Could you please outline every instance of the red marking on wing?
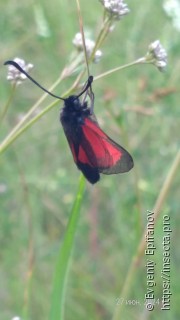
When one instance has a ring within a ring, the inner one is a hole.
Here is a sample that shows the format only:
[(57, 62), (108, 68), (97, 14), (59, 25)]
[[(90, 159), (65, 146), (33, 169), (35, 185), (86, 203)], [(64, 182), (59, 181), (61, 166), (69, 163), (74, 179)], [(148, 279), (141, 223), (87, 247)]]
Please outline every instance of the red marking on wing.
[(70, 142), (68, 138), (69, 145), (72, 152), (75, 163), (77, 162), (77, 157), (73, 143)]
[(106, 138), (107, 136), (100, 128), (98, 124), (97, 122), (97, 124), (88, 118), (87, 117), (84, 121), (86, 126), (91, 129), (95, 132), (100, 136)]
[[(91, 119), (86, 118), (85, 123), (82, 127), (83, 133), (85, 137), (85, 141), (87, 141), (90, 146), (90, 149), (87, 145), (87, 143), (82, 143), (83, 147), (82, 151), (79, 154), (79, 158), (81, 162), (86, 163), (94, 167), (104, 168), (108, 168), (114, 166), (120, 159), (122, 155), (122, 150), (120, 150), (119, 146), (114, 142), (99, 128), (97, 124), (90, 120)], [(82, 157), (81, 159), (81, 155), (82, 153)]]
[[(108, 174), (112, 174), (123, 173), (129, 171), (133, 166), (133, 160), (130, 154), (122, 147), (105, 134), (101, 129), (96, 122), (88, 118), (86, 118), (83, 125), (81, 126), (82, 132), (79, 141), (74, 142), (67, 137), (73, 156), (74, 160), (78, 167), (84, 174), (91, 183), (90, 177), (93, 176), (93, 181), (97, 181), (99, 178), (98, 173)], [(99, 170), (97, 171), (91, 171), (93, 170)]]
[(91, 164), (89, 160), (87, 155), (81, 145), (79, 147), (78, 159), (79, 159), (81, 163), (88, 164), (92, 165)]

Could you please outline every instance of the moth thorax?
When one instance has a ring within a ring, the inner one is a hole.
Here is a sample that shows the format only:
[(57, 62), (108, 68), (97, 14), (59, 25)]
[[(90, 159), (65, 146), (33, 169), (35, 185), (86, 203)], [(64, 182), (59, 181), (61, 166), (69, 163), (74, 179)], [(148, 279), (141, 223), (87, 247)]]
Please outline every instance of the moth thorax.
[(76, 97), (78, 96), (73, 95), (75, 96), (71, 96), (66, 99), (64, 104), (65, 108), (69, 109), (70, 112), (70, 110), (74, 111), (72, 110), (77, 110), (81, 109), (81, 104), (79, 98)]

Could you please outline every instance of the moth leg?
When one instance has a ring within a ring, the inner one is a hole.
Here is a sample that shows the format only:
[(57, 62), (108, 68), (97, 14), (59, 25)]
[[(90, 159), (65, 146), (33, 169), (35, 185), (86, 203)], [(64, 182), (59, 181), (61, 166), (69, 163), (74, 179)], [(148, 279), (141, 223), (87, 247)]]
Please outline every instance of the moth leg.
[(90, 88), (90, 89), (88, 93), (88, 95), (90, 99), (90, 106), (89, 107), (91, 114), (93, 114), (94, 108), (94, 94), (91, 87)]

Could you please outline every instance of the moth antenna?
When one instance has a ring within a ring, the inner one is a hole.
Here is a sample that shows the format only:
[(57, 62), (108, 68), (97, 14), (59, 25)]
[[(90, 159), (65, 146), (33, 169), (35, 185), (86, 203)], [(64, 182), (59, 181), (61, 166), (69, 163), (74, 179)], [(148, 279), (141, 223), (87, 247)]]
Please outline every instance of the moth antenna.
[(94, 76), (90, 75), (86, 83), (84, 89), (75, 97), (78, 98), (85, 92), (90, 88), (91, 88), (91, 85), (93, 81), (93, 77)]
[(61, 100), (65, 101), (65, 99), (50, 92), (41, 85), (35, 80), (24, 70), (14, 61), (10, 60), (7, 61), (3, 64), (6, 65), (12, 65), (22, 73), (26, 75), (27, 79), (28, 78), (35, 84), (44, 91), (53, 97)]

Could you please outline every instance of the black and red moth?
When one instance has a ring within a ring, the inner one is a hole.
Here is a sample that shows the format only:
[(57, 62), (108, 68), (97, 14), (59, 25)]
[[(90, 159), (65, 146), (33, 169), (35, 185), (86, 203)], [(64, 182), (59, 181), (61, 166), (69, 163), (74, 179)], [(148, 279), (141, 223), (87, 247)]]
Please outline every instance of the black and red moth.
[[(67, 98), (62, 98), (51, 93), (43, 87), (28, 74), (14, 61), (7, 61), (4, 65), (12, 65), (17, 68), (20, 72), (24, 73), (27, 77), (47, 93), (54, 97), (64, 101), (64, 106), (61, 111), (60, 116), (60, 120), (70, 147), (74, 160), (78, 168), (89, 182), (93, 184), (100, 180), (100, 172), (107, 175), (127, 172), (133, 168), (133, 160), (130, 154), (122, 147), (110, 138), (107, 134), (103, 132), (98, 123), (94, 114), (94, 95), (92, 91), (93, 76), (89, 76), (88, 80), (83, 89), (78, 95), (72, 95)], [(90, 106), (88, 106), (87, 97), (89, 95), (90, 102)], [(83, 100), (81, 102), (80, 97), (84, 94)]]

